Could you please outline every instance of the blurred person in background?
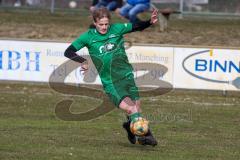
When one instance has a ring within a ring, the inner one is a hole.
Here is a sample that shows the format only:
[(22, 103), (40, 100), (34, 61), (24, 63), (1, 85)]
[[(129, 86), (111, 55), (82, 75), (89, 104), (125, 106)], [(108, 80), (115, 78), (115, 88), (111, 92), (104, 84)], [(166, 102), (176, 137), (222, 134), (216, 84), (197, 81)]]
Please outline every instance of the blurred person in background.
[(92, 3), (89, 9), (92, 13), (93, 12), (95, 8), (95, 5), (100, 1), (98, 0), (92, 0)]
[(102, 7), (106, 7), (109, 11), (114, 11), (118, 8), (122, 7), (123, 3), (123, 0), (93, 0), (92, 6), (90, 8), (91, 11), (95, 11), (93, 10), (98, 9)]
[(39, 5), (40, 4), (40, 0), (26, 0), (26, 4), (30, 6)]
[(41, 4), (41, 0), (15, 0), (14, 7), (18, 7), (22, 6), (22, 5), (33, 6)]
[(121, 7), (119, 11), (119, 15), (127, 19), (132, 23), (134, 24), (140, 22), (140, 21), (137, 16), (138, 14), (146, 11), (150, 9), (150, 0), (126, 0), (126, 3), (122, 6), (124, 7)]
[(16, 0), (14, 4), (14, 7), (20, 7), (22, 4), (21, 0)]

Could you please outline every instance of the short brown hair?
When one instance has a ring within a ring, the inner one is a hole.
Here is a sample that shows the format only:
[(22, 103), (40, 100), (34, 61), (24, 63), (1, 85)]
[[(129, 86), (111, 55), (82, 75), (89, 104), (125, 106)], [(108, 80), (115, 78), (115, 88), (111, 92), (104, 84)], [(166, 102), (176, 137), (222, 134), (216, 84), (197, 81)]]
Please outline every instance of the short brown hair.
[(103, 7), (100, 8), (93, 11), (92, 16), (95, 23), (97, 20), (97, 19), (101, 19), (105, 17), (109, 19), (110, 21), (111, 17), (110, 13), (107, 8)]

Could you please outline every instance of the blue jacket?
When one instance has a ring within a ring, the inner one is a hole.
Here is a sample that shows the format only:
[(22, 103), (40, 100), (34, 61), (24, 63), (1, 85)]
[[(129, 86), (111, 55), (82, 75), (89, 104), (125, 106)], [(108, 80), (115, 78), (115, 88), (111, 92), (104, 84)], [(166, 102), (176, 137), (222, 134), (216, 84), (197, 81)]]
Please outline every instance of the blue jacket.
[(140, 3), (145, 4), (149, 4), (150, 2), (150, 0), (127, 0), (127, 3), (131, 5), (142, 4)]

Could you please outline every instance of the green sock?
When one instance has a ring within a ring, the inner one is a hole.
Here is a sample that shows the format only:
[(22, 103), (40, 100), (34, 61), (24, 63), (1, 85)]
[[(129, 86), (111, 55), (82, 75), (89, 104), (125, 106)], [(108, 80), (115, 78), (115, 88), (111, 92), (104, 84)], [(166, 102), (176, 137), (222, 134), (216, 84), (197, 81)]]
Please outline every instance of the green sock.
[(130, 117), (130, 121), (132, 121), (136, 119), (137, 118), (141, 117), (141, 114), (138, 112), (131, 114)]

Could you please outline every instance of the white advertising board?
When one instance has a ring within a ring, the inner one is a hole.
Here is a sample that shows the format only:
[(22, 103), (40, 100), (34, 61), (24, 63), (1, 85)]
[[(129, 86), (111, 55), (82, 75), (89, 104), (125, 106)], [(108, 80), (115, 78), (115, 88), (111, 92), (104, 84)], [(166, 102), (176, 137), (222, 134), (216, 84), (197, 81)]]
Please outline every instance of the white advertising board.
[[(150, 77), (151, 77), (153, 81), (157, 79), (161, 80), (163, 82), (167, 82), (171, 84), (173, 83), (173, 48), (171, 47), (163, 47), (143, 46), (132, 46), (131, 48), (127, 49), (127, 54), (129, 58), (129, 61), (133, 64), (141, 64), (141, 63), (146, 66), (140, 67), (144, 70), (145, 68), (145, 76), (148, 71), (150, 73)], [(140, 72), (135, 72), (135, 77), (138, 77)], [(137, 71), (139, 71), (138, 67), (136, 67)], [(149, 80), (149, 85), (151, 85), (151, 83)], [(141, 73), (144, 74), (144, 71)]]
[[(48, 82), (49, 76), (53, 73), (56, 68), (67, 60), (64, 56), (64, 52), (66, 48), (70, 45), (66, 43), (48, 42), (42, 42), (20, 41), (0, 40), (0, 79), (3, 80), (29, 81), (44, 82)], [(55, 74), (60, 74), (64, 76), (65, 71), (61, 70), (62, 71)], [(81, 50), (81, 54), (85, 54), (85, 49)]]
[[(80, 71), (79, 64), (76, 63), (64, 57), (64, 51), (69, 45), (68, 43), (46, 42), (16, 41), (4, 40), (0, 40), (0, 80), (32, 81), (41, 82), (48, 82), (51, 75), (52, 75), (54, 82), (62, 82), (63, 78), (65, 83), (76, 83), (97, 84), (101, 84), (100, 79), (95, 69), (91, 63), (89, 71), (84, 76)], [(133, 65), (135, 70), (135, 77), (141, 77), (144, 81), (143, 76), (149, 73), (153, 79), (156, 78), (161, 81), (165, 81), (172, 84), (173, 82), (173, 49), (170, 47), (159, 47), (137, 46), (133, 46), (126, 50), (130, 61)], [(82, 48), (78, 53), (79, 54), (88, 57), (88, 52), (86, 48)], [(75, 63), (76, 67), (69, 72), (69, 68), (68, 62)], [(151, 81), (147, 81), (147, 85), (151, 85)]]
[[(174, 88), (189, 89), (225, 90), (229, 90), (240, 91), (240, 50), (234, 49), (220, 49), (198, 48), (171, 47), (134, 45), (127, 49), (126, 50), (130, 63), (133, 65), (135, 78), (145, 86), (154, 86), (154, 83), (161, 84), (173, 85)], [(48, 42), (26, 41), (0, 40), (0, 80), (28, 81), (43, 82), (48, 82), (51, 75), (53, 82), (61, 82), (79, 84), (102, 84), (96, 70), (91, 61), (90, 62), (90, 70), (84, 76), (80, 71), (79, 64), (70, 60), (64, 56), (64, 51), (69, 45), (69, 43)], [(78, 53), (88, 59), (90, 59), (86, 48), (82, 48)]]
[(239, 90), (240, 88), (239, 84), (240, 78), (240, 50), (219, 49), (197, 48), (199, 49), (189, 48), (175, 48), (174, 51), (174, 88), (197, 89), (201, 89), (224, 90)]

